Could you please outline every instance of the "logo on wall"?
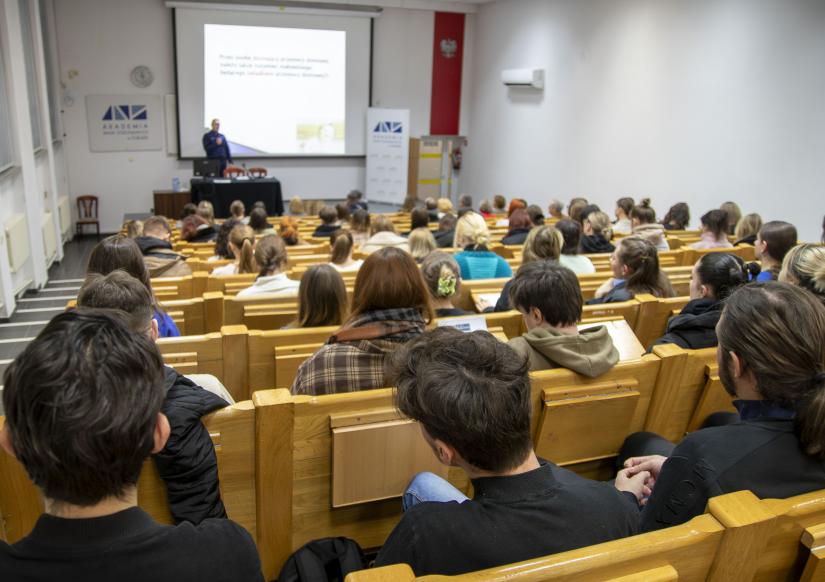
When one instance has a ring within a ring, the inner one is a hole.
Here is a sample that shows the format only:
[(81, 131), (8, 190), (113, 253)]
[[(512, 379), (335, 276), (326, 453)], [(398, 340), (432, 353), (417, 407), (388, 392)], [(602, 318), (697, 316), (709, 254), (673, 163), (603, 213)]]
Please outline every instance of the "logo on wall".
[(457, 51), (458, 45), (457, 41), (449, 38), (441, 39), (440, 45), (440, 49), (443, 56), (448, 59), (455, 57)]
[(115, 105), (108, 107), (101, 120), (106, 121), (122, 121), (139, 120), (144, 121), (148, 120), (148, 113), (146, 105)]
[(379, 133), (395, 133), (399, 134), (403, 133), (403, 124), (400, 122), (379, 122), (375, 127), (374, 132)]

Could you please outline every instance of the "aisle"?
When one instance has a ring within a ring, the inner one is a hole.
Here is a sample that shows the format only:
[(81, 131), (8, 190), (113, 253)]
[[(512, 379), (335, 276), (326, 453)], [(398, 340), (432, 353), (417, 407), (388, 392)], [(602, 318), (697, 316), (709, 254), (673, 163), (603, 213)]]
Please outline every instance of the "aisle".
[[(2, 384), (2, 376), (10, 363), (45, 326), (52, 317), (64, 309), (68, 301), (75, 298), (83, 280), (89, 255), (98, 241), (96, 237), (75, 238), (64, 247), (64, 259), (60, 264), (55, 263), (49, 270), (49, 280), (45, 288), (39, 291), (27, 291), (18, 301), (16, 310), (7, 323), (0, 323), (0, 384)], [(2, 414), (2, 403), (0, 399), (0, 414)]]

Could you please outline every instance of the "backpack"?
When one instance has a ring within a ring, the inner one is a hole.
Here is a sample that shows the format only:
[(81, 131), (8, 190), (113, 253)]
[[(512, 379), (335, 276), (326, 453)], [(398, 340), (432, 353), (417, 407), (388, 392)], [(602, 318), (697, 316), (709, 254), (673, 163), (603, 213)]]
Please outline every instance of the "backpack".
[(277, 578), (278, 582), (343, 582), (348, 573), (363, 569), (366, 567), (363, 551), (354, 540), (343, 537), (331, 537), (311, 541), (294, 552), (288, 559), (282, 568)]

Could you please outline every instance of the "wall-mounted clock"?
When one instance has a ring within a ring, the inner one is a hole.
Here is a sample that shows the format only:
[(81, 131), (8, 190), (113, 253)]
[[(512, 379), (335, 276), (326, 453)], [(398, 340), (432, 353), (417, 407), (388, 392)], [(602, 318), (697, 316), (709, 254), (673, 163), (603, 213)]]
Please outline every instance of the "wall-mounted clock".
[(130, 79), (133, 85), (139, 88), (145, 88), (150, 86), (154, 79), (152, 71), (147, 66), (142, 65), (134, 67), (130, 74)]

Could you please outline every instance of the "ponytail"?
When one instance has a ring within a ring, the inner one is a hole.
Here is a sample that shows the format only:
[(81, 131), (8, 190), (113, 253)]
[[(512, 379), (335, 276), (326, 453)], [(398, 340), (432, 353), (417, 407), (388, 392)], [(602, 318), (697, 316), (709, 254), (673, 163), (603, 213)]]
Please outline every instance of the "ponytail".
[(798, 408), (795, 419), (797, 432), (807, 454), (821, 460), (825, 459), (825, 372), (818, 372), (811, 377), (810, 382), (811, 387), (806, 397)]
[(275, 271), (280, 270), (287, 264), (288, 258), (285, 244), (282, 238), (277, 235), (266, 235), (259, 240), (255, 248), (254, 255), (255, 261), (260, 269), (258, 278), (272, 275)]
[(256, 272), (257, 268), (254, 257), (254, 250), (252, 241), (248, 238), (245, 238), (240, 249), (240, 253), (238, 273), (241, 274)]
[(627, 290), (634, 295), (640, 293), (648, 293), (658, 297), (673, 297), (675, 293), (667, 276), (659, 267), (658, 251), (654, 245), (646, 239), (635, 236), (623, 238), (619, 243), (617, 256), (620, 263), (628, 267), (632, 273), (627, 279), (626, 286)]

